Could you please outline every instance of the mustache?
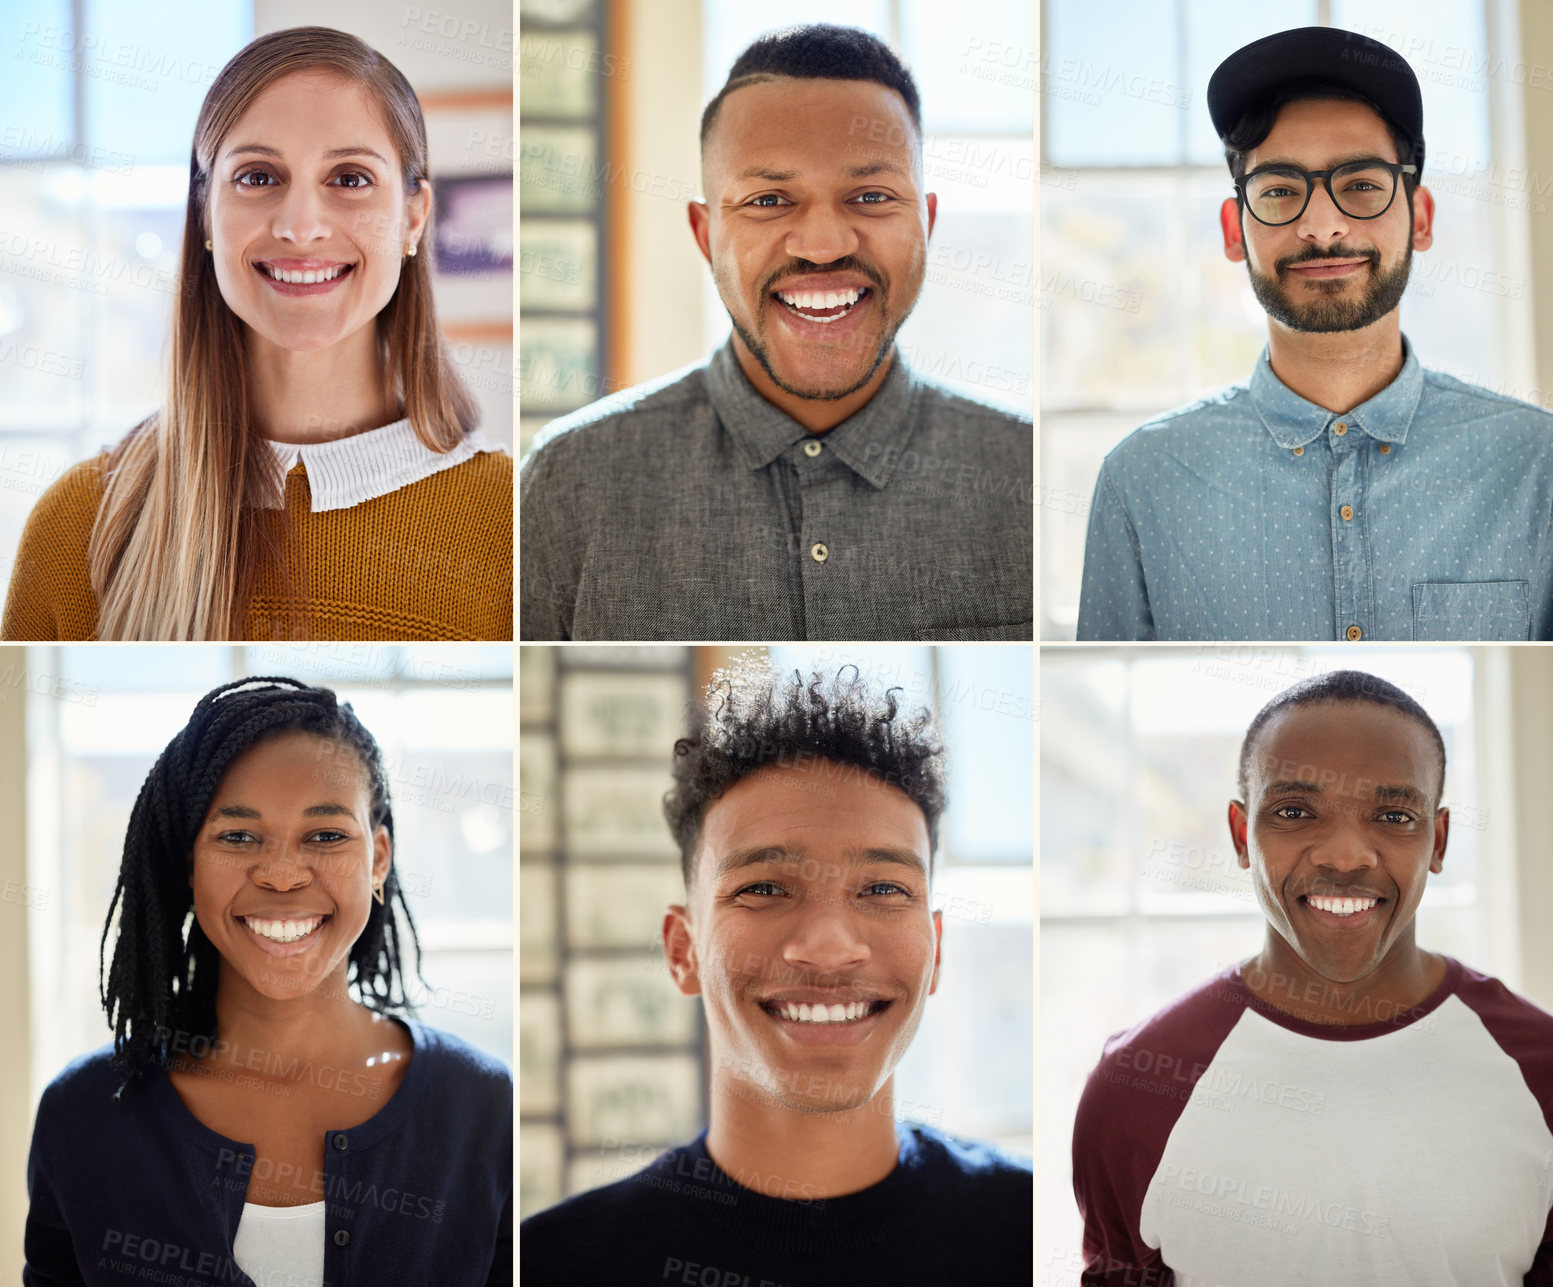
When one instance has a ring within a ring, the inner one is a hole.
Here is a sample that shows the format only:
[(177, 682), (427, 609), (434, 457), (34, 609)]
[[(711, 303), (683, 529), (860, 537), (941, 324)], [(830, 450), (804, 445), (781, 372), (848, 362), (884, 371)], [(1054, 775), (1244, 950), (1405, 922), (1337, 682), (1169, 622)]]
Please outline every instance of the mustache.
[(1341, 244), (1324, 250), (1312, 247), (1298, 253), (1279, 259), (1275, 265), (1278, 270), (1293, 266), (1325, 260), (1344, 260), (1365, 259), (1373, 266), (1379, 266), (1379, 252), (1373, 248), (1365, 249), (1349, 248)]
[(821, 265), (801, 258), (795, 258), (766, 276), (759, 291), (762, 296), (769, 295), (776, 282), (791, 277), (812, 274), (852, 271), (866, 277), (882, 292), (884, 285), (882, 274), (873, 266), (854, 256), (849, 255)]

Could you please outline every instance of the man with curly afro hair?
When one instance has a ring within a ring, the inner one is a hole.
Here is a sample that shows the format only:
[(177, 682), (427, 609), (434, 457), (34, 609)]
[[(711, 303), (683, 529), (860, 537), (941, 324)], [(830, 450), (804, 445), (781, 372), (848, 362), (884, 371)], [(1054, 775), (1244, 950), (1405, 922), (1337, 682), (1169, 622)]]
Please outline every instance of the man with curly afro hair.
[(933, 857), (944, 800), (944, 749), (933, 716), (849, 666), (823, 673), (777, 672), (759, 659), (746, 659), (714, 676), (689, 736), (674, 744), (674, 786), (664, 812), (682, 852), (687, 901), (667, 909), (662, 932), (669, 972), (682, 993), (702, 996), (710, 1063), (708, 1130), (625, 1180), (574, 1197), (523, 1223), (523, 1272), (572, 1285), (656, 1282), (847, 1285), (869, 1282), (1027, 1284), (1032, 1280), (1032, 1177), (1029, 1164), (928, 1127), (894, 1120), (893, 1074), (938, 983), (943, 920), (930, 904)]

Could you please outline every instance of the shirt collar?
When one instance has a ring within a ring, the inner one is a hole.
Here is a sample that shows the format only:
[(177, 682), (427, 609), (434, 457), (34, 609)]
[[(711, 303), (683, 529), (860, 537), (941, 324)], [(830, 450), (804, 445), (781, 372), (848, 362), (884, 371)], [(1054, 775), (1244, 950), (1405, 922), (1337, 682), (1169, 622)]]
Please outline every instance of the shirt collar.
[(298, 444), (265, 440), (274, 452), (283, 476), (300, 463), (305, 469), (311, 497), (311, 512), (315, 513), (346, 508), (388, 494), (484, 452), (503, 450), (477, 431), (469, 432), (450, 452), (435, 452), (419, 440), (408, 417), (371, 430), (322, 443)]
[(706, 376), (710, 399), (719, 419), (733, 441), (747, 469), (763, 469), (794, 444), (818, 436), (837, 458), (876, 488), (885, 488), (902, 454), (900, 450), (912, 431), (914, 419), (911, 411), (917, 384), (897, 346), (888, 374), (871, 399), (851, 417), (820, 435), (816, 435), (761, 396), (745, 375), (734, 352), (732, 338), (711, 357)]
[(1272, 371), (1269, 347), (1264, 349), (1249, 383), (1251, 401), (1270, 435), (1280, 448), (1302, 447), (1319, 436), (1338, 419), (1378, 440), (1403, 445), (1423, 391), (1423, 369), (1405, 336), (1403, 340), (1405, 359), (1402, 369), (1390, 384), (1358, 407), (1339, 416), (1291, 391)]

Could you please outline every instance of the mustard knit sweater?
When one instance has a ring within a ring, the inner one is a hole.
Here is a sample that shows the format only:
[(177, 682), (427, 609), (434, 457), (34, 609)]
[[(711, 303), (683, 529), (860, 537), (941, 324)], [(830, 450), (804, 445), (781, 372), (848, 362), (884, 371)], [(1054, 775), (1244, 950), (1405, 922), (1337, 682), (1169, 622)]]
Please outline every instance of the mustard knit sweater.
[[(389, 493), (345, 508), (313, 513), (305, 466), (299, 462), (286, 476), (285, 502), (291, 527), (286, 556), (296, 584), (307, 586), (308, 637), (317, 640), (510, 640), (512, 636), (512, 458), (501, 452), (485, 452)], [(72, 467), (44, 493), (25, 524), (0, 625), (0, 639), (36, 641), (96, 639), (98, 605), (88, 577), (87, 544), (105, 488), (105, 453)], [(255, 641), (285, 636), (286, 619), (275, 616), (280, 582), (275, 570), (261, 571), (241, 637)]]

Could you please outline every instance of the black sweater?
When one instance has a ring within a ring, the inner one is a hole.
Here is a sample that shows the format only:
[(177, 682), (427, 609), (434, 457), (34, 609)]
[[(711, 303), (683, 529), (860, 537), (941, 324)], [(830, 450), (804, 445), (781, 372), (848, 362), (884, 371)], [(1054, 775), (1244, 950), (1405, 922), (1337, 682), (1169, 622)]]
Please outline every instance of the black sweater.
[(520, 1278), (526, 1287), (638, 1287), (715, 1284), (719, 1287), (860, 1287), (867, 1284), (1029, 1284), (1033, 1277), (1033, 1188), (1030, 1164), (920, 1125), (901, 1125), (899, 1165), (880, 1182), (864, 1191), (829, 1200), (782, 1196), (778, 1177), (746, 1176), (742, 1185), (719, 1168), (706, 1152), (705, 1135), (665, 1153), (640, 1172), (613, 1184), (573, 1197), (522, 1222), (519, 1236)]

